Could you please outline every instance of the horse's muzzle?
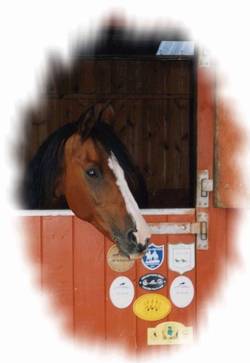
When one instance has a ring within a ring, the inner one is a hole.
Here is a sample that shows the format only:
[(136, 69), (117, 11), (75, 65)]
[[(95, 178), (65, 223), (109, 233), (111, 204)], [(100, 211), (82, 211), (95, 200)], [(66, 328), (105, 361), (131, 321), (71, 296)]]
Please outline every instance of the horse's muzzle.
[(120, 239), (116, 239), (116, 241), (121, 253), (132, 259), (138, 259), (143, 257), (146, 252), (149, 243), (149, 239), (146, 240), (144, 244), (140, 243), (137, 242), (133, 232), (129, 231), (127, 234), (127, 238), (122, 238), (120, 235)]

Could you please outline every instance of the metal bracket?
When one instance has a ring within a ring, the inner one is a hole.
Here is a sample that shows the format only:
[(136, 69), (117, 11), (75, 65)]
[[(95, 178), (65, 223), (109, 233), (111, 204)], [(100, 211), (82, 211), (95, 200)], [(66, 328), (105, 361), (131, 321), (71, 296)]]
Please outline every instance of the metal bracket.
[(160, 235), (165, 234), (196, 234), (200, 232), (200, 227), (199, 223), (187, 223), (183, 222), (185, 223), (149, 223), (150, 230), (152, 234), (156, 234)]
[(199, 49), (199, 66), (202, 67), (209, 68), (211, 64), (211, 57), (208, 51), (208, 50), (203, 47)]
[(201, 249), (203, 250), (208, 249), (208, 214), (204, 212), (199, 212), (197, 215), (197, 222), (191, 223), (185, 222), (187, 223), (148, 223), (152, 234), (156, 234), (160, 235), (167, 234), (193, 234), (197, 235), (197, 249)]
[(200, 228), (200, 230), (198, 234), (197, 235), (197, 241), (196, 245), (197, 249), (202, 250), (207, 250), (208, 248), (208, 214), (204, 212), (199, 212), (197, 215), (197, 220), (199, 224)]
[(199, 170), (198, 173), (197, 178), (197, 182), (196, 201), (196, 205), (197, 207), (206, 208), (209, 206), (209, 192), (213, 191), (213, 180), (209, 178), (208, 170)]

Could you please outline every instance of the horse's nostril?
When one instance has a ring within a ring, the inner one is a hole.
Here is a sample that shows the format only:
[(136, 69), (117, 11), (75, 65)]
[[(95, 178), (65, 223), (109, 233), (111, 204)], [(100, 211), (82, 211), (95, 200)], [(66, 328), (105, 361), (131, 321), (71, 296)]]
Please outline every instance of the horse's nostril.
[(127, 235), (128, 236), (128, 240), (133, 243), (136, 244), (137, 242), (136, 236), (135, 236), (134, 232), (135, 232), (134, 230), (130, 230)]
[(139, 253), (144, 251), (147, 247), (147, 245), (144, 245), (140, 243), (138, 243), (136, 248)]

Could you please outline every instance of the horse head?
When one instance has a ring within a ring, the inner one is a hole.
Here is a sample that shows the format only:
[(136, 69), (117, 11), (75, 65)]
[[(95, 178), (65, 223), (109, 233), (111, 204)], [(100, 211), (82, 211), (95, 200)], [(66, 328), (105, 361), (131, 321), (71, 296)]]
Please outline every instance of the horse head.
[(64, 150), (63, 168), (60, 176), (56, 183), (55, 194), (59, 199), (62, 195), (66, 200), (69, 207), (80, 219), (87, 221), (92, 224), (99, 230), (116, 243), (122, 253), (133, 258), (141, 257), (146, 250), (150, 237), (150, 231), (144, 219), (141, 214), (136, 201), (130, 190), (123, 168), (119, 160), (125, 159), (123, 154), (122, 159), (117, 151), (107, 141), (110, 131), (106, 131), (107, 127), (105, 122), (109, 115), (114, 113), (110, 105), (107, 105), (100, 110), (95, 106), (88, 109), (86, 113), (80, 117), (76, 124), (76, 132), (71, 135), (65, 143)]

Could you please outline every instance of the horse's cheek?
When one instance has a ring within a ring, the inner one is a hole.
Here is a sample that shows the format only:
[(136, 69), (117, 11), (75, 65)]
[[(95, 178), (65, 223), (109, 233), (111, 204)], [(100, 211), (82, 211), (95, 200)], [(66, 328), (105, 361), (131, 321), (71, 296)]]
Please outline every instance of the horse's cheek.
[(89, 195), (86, 191), (86, 187), (84, 183), (81, 171), (73, 168), (67, 170), (64, 179), (64, 191), (66, 199), (70, 209), (81, 219), (86, 221), (90, 221), (92, 217), (93, 211), (92, 204), (91, 206)]

